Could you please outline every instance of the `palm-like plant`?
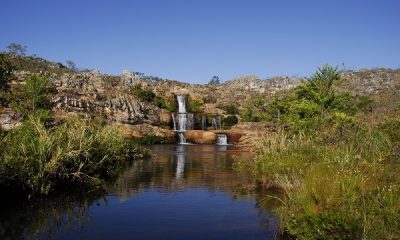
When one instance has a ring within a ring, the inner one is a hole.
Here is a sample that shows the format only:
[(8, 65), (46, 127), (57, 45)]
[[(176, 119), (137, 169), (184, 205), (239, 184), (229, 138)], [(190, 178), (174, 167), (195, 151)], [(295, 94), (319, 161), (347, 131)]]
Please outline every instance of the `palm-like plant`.
[(332, 87), (334, 82), (339, 80), (340, 78), (340, 71), (339, 71), (337, 66), (335, 67), (330, 66), (327, 64), (325, 64), (314, 73), (311, 77), (306, 79), (311, 83), (311, 84), (314, 88), (317, 91), (322, 95), (329, 95), (332, 91)]

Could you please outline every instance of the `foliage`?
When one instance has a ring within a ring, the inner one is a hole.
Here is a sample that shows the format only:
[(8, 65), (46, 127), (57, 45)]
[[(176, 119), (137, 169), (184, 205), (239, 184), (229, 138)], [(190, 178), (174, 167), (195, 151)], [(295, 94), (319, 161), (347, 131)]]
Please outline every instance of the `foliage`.
[(139, 84), (135, 85), (134, 85), (131, 90), (134, 96), (143, 101), (151, 103), (160, 108), (169, 110), (172, 108), (174, 108), (173, 103), (172, 103), (169, 101), (165, 101), (162, 97), (158, 96), (150, 89), (143, 89), (141, 85)]
[(0, 54), (0, 91), (7, 91), (11, 88), (10, 87), (9, 83), (12, 76), (12, 74), (13, 68), (9, 59), (7, 55), (3, 54)]
[(234, 115), (230, 115), (228, 116), (223, 118), (221, 124), (223, 129), (227, 129), (238, 123), (238, 118)]
[(138, 139), (136, 139), (136, 142), (140, 144), (146, 145), (157, 144), (163, 144), (172, 143), (171, 140), (168, 139), (164, 137), (155, 135), (146, 135)]
[(8, 103), (9, 97), (8, 91), (10, 90), (10, 83), (12, 75), (13, 69), (13, 68), (9, 59), (7, 55), (3, 54), (0, 54), (0, 105), (4, 105)]
[[(258, 112), (254, 110), (254, 107), (249, 108), (245, 108), (244, 115), (246, 121), (254, 121), (267, 120), (281, 123), (288, 124), (294, 132), (301, 132), (309, 134), (313, 134), (326, 124), (330, 124), (330, 120), (336, 116), (351, 117), (358, 111), (357, 102), (353, 96), (349, 92), (336, 93), (333, 88), (334, 83), (340, 80), (339, 76), (339, 72), (336, 67), (326, 65), (318, 69), (308, 80), (306, 84), (299, 86), (295, 88), (285, 96), (278, 96), (267, 104), (258, 103)], [(252, 103), (251, 106), (257, 106), (257, 103)]]
[(360, 96), (357, 98), (356, 107), (359, 111), (365, 112), (363, 113), (371, 112), (373, 111), (376, 105), (375, 103), (370, 97), (366, 96)]
[(52, 86), (50, 81), (45, 77), (41, 75), (34, 74), (27, 77), (24, 85), (17, 87), (13, 93), (14, 100), (14, 104), (18, 111), (24, 115), (22, 116), (27, 116), (30, 111), (35, 111), (38, 109), (51, 109), (50, 93), (54, 92), (55, 90), (54, 86)]
[(209, 82), (208, 84), (212, 85), (216, 85), (220, 84), (220, 78), (217, 76), (213, 76)]
[(76, 71), (76, 67), (75, 63), (71, 60), (67, 60), (66, 63), (68, 67), (69, 68), (74, 71)]
[(132, 87), (131, 91), (133, 94), (135, 96), (141, 100), (143, 101), (150, 102), (154, 99), (156, 95), (154, 94), (152, 90), (148, 89), (143, 89), (141, 85), (139, 84), (137, 84)]
[[(297, 239), (391, 239), (400, 237), (398, 230), (400, 226), (396, 219), (400, 219), (400, 178), (397, 173), (399, 169), (398, 163), (391, 161), (399, 144), (396, 139), (400, 136), (400, 124), (396, 121), (392, 121), (375, 128), (371, 128), (358, 123), (345, 114), (341, 113), (331, 120), (331, 126), (319, 131), (317, 135), (307, 136), (300, 134), (291, 134), (281, 130), (276, 133), (268, 133), (259, 145), (257, 157), (252, 161), (241, 162), (237, 164), (237, 168), (249, 171), (258, 182), (267, 184), (276, 183), (285, 193), (285, 197), (281, 198), (282, 204), (276, 211), (280, 216), (282, 229)], [(273, 200), (267, 197), (265, 201)], [(389, 132), (394, 132), (390, 137)]]
[(254, 98), (248, 102), (246, 104), (244, 108), (240, 113), (241, 119), (246, 122), (257, 122), (267, 120), (268, 116), (267, 115), (267, 107), (265, 99), (261, 96), (260, 97), (259, 95)]
[(187, 111), (189, 112), (196, 113), (200, 112), (202, 107), (202, 103), (201, 102), (197, 100), (192, 98), (193, 97), (188, 96), (187, 101)]
[(27, 50), (27, 46), (19, 44), (20, 43), (10, 43), (7, 47), (7, 48), (11, 54), (15, 55), (19, 55), (23, 56), (25, 55)]
[(224, 105), (218, 105), (218, 109), (219, 108), (223, 110), (228, 114), (239, 114), (239, 111), (236, 105), (231, 103), (232, 104)]
[(76, 118), (72, 118), (52, 129), (47, 128), (43, 120), (43, 112), (39, 111), (28, 116), (21, 126), (7, 134), (3, 140), (2, 157), (0, 163), (0, 186), (5, 189), (12, 189), (31, 194), (47, 194), (66, 185), (98, 186), (102, 179), (109, 178), (115, 176), (127, 162), (128, 160), (143, 156), (137, 146), (123, 137), (121, 130), (116, 127), (106, 127)]

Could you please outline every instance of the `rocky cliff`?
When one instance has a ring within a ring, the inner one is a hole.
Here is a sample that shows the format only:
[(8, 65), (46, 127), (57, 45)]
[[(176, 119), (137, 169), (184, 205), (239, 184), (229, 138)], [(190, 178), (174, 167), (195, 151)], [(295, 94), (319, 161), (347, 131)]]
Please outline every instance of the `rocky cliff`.
[[(172, 136), (168, 131), (171, 127), (171, 122), (170, 112), (157, 106), (154, 102), (142, 100), (133, 94), (132, 89), (135, 85), (149, 90), (162, 99), (173, 99), (176, 94), (185, 94), (202, 106), (200, 111), (206, 114), (222, 114), (226, 112), (220, 107), (231, 103), (240, 109), (251, 99), (257, 96), (268, 98), (280, 90), (289, 89), (301, 84), (305, 80), (301, 78), (281, 77), (276, 77), (268, 79), (261, 79), (255, 76), (244, 76), (219, 84), (191, 84), (151, 77), (147, 77), (135, 72), (124, 71), (121, 75), (117, 76), (102, 74), (98, 71), (78, 71), (66, 70), (62, 65), (46, 61), (42, 59), (35, 64), (35, 59), (24, 59), (22, 59), (30, 63), (18, 67), (14, 75), (13, 85), (24, 84), (24, 79), (30, 74), (39, 72), (47, 76), (55, 86), (56, 92), (52, 97), (53, 109), (55, 116), (61, 118), (67, 115), (79, 113), (88, 117), (102, 115), (109, 124), (122, 124), (127, 125), (128, 135), (137, 136), (145, 134), (160, 136)], [(400, 70), (376, 69), (374, 70), (365, 70), (346, 72), (342, 73), (342, 81), (338, 89), (342, 91), (349, 90), (361, 95), (374, 94), (387, 90), (400, 90)], [(4, 129), (9, 129), (18, 124), (18, 116), (10, 109), (3, 109), (0, 118), (0, 123)]]

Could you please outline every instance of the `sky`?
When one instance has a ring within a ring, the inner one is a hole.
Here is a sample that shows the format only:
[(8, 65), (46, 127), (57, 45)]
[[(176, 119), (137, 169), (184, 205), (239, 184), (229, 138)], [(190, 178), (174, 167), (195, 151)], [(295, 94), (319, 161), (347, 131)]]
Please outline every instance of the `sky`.
[(7, 45), (14, 42), (26, 45), (28, 56), (33, 54), (49, 60), (63, 63), (70, 59), (80, 68), (99, 69), (102, 73), (121, 74), (123, 70), (135, 71), (150, 75), (192, 83), (206, 83), (216, 74), (223, 82), (238, 76), (255, 75), (264, 78), (283, 75), (290, 76), (309, 76), (320, 66), (327, 63), (346, 70), (353, 69), (382, 67), (391, 68), (400, 68), (400, 1), (396, 0), (217, 0), (27, 0), (1, 0), (0, 5), (0, 50), (5, 50)]

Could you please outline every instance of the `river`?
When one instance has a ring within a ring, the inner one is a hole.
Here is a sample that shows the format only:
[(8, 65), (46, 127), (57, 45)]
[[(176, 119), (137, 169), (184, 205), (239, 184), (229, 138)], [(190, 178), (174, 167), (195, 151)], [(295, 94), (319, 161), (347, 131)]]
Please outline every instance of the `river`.
[(262, 198), (262, 195), (250, 189), (248, 177), (233, 171), (232, 166), (235, 158), (250, 159), (252, 155), (233, 146), (199, 145), (153, 145), (151, 147), (152, 158), (136, 161), (114, 181), (107, 184), (106, 194), (77, 194), (77, 196), (68, 194), (30, 202), (2, 204), (0, 219), (0, 239), (28, 238), (51, 239), (273, 239), (278, 225), (278, 218), (271, 211), (272, 206), (258, 205), (257, 200)]

